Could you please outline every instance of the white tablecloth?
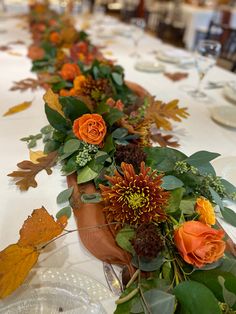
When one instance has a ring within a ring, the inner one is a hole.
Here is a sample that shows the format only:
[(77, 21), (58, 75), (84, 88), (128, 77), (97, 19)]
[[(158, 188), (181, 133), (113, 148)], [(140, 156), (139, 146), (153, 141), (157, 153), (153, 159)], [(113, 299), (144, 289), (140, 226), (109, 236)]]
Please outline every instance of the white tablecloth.
[[(30, 215), (33, 209), (43, 206), (54, 216), (59, 209), (55, 199), (62, 190), (67, 189), (66, 178), (61, 176), (59, 168), (53, 169), (53, 173), (50, 177), (44, 172), (37, 175), (38, 187), (23, 193), (17, 188), (7, 174), (15, 170), (18, 162), (29, 158), (28, 150), (24, 142), (20, 141), (21, 138), (31, 134), (37, 134), (41, 127), (48, 124), (44, 113), (43, 90), (20, 92), (8, 91), (14, 82), (29, 77), (35, 78), (34, 74), (30, 72), (31, 62), (26, 56), (27, 48), (21, 45), (12, 46), (12, 51), (21, 54), (20, 56), (13, 55), (6, 52), (0, 51), (1, 79), (0, 96), (0, 164), (1, 168), (0, 175), (0, 197), (1, 201), (0, 218), (0, 250), (17, 241), (19, 236), (18, 231), (26, 218)], [(126, 79), (140, 84), (159, 99), (166, 101), (179, 98), (181, 106), (187, 106), (191, 117), (179, 124), (175, 124), (173, 132), (179, 140), (181, 150), (188, 155), (200, 150), (207, 150), (220, 153), (224, 156), (236, 156), (236, 131), (218, 125), (210, 119), (210, 107), (217, 105), (233, 106), (224, 99), (221, 89), (209, 91), (213, 101), (206, 104), (190, 98), (181, 90), (181, 86), (187, 84), (197, 84), (197, 72), (193, 69), (189, 71), (189, 79), (174, 83), (160, 73), (152, 74), (139, 72), (134, 69), (134, 58), (128, 56), (133, 49), (131, 39), (124, 36), (117, 36), (110, 39), (102, 39), (97, 36), (96, 29), (93, 29), (93, 40), (98, 43), (108, 44), (105, 53), (113, 54), (113, 58), (125, 68)], [(37, 267), (60, 267), (64, 269), (74, 269), (81, 271), (106, 284), (102, 269), (102, 263), (89, 254), (80, 243), (76, 232), (58, 240), (47, 248), (46, 252), (41, 256)], [(0, 19), (0, 45), (19, 39), (24, 40), (27, 45), (31, 42), (27, 29), (22, 29), (22, 22), (17, 19)], [(142, 57), (154, 60), (153, 49), (157, 50), (165, 48), (158, 40), (147, 35), (140, 42), (140, 50)], [(3, 113), (11, 106), (33, 99), (33, 104), (29, 109), (11, 116), (3, 117)], [(235, 75), (216, 67), (209, 72), (208, 79), (235, 80)], [(180, 70), (173, 65), (166, 65), (166, 71), (172, 71)], [(75, 228), (75, 220), (71, 218), (67, 229)], [(112, 301), (108, 307), (108, 313), (112, 313), (114, 306)], [(104, 24), (107, 20), (107, 25), (111, 25), (111, 19), (103, 19)], [(117, 23), (116, 28), (124, 27)]]

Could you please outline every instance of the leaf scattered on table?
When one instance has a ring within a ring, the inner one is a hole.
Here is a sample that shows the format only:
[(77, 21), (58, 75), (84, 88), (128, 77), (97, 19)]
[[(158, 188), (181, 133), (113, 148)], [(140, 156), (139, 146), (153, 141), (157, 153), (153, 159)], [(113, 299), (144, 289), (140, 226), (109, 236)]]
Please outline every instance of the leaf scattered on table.
[(59, 101), (59, 96), (56, 94), (50, 89), (49, 88), (43, 97), (44, 100), (50, 108), (56, 111), (64, 117), (65, 117), (64, 112), (62, 110), (62, 106)]
[(188, 115), (187, 108), (180, 108), (178, 105), (178, 101), (177, 99), (168, 103), (164, 103), (161, 101), (152, 101), (152, 102), (148, 108), (146, 113), (145, 118), (156, 123), (157, 128), (162, 128), (165, 130), (172, 130), (172, 126), (169, 120), (172, 120), (180, 123), (183, 118), (187, 118)]
[(10, 50), (10, 47), (7, 45), (1, 45), (0, 47), (0, 51), (6, 51)]
[(8, 111), (3, 114), (3, 116), (6, 116), (14, 114), (25, 110), (31, 106), (32, 102), (33, 101), (26, 101), (24, 102), (9, 108)]
[(7, 51), (8, 54), (14, 56), (22, 56), (22, 54), (18, 52), (10, 50), (11, 51)]
[(33, 214), (26, 219), (20, 231), (20, 238), (18, 244), (25, 247), (30, 246), (34, 247), (47, 242), (51, 240), (60, 234), (64, 229), (67, 223), (67, 216), (61, 216), (56, 222), (54, 219), (47, 211), (44, 207), (33, 210)]
[(29, 187), (37, 187), (37, 183), (35, 179), (36, 176), (40, 171), (45, 170), (49, 176), (52, 172), (51, 167), (55, 165), (57, 157), (57, 151), (50, 152), (46, 157), (42, 157), (38, 159), (38, 163), (36, 164), (30, 161), (25, 160), (17, 164), (17, 165), (21, 170), (14, 171), (11, 173), (7, 175), (17, 180), (15, 185), (19, 186), (20, 190), (25, 191), (29, 189)]
[(10, 89), (10, 91), (14, 91), (19, 90), (23, 92), (29, 89), (29, 90), (34, 91), (39, 88), (42, 87), (42, 83), (44, 83), (39, 79), (27, 78), (22, 80), (13, 82), (13, 86)]
[(23, 247), (16, 244), (12, 244), (0, 252), (0, 299), (5, 297), (10, 294), (23, 283), (30, 270), (34, 265), (37, 261), (39, 253), (35, 248), (31, 247)]
[(44, 157), (48, 156), (45, 154), (43, 153), (45, 152), (38, 150), (40, 151), (34, 151), (30, 150), (29, 152), (30, 156), (30, 161), (34, 163), (35, 164), (39, 163), (38, 159)]
[(179, 145), (177, 141), (171, 140), (173, 139), (173, 135), (164, 135), (160, 133), (155, 133), (157, 134), (151, 134), (151, 137), (150, 137), (153, 142), (157, 142), (162, 147), (168, 147), (166, 146), (173, 147), (179, 147)]
[(186, 72), (178, 72), (170, 73), (167, 72), (163, 74), (170, 79), (175, 82), (183, 79), (187, 78), (189, 74)]

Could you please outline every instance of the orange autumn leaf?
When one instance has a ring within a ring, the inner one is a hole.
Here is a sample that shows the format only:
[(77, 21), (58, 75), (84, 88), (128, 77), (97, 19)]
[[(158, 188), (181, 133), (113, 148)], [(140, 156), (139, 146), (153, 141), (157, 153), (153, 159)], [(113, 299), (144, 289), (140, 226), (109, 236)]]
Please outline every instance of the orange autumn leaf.
[(3, 114), (3, 116), (6, 116), (20, 112), (24, 110), (25, 110), (31, 106), (32, 102), (33, 101), (26, 101), (24, 102), (9, 108), (8, 111)]
[(62, 112), (62, 107), (59, 101), (59, 96), (52, 91), (52, 89), (48, 89), (46, 93), (44, 94), (43, 98), (44, 100), (50, 108), (56, 111), (64, 117), (65, 117), (63, 110)]
[(0, 252), (0, 299), (5, 297), (12, 293), (16, 289), (22, 284), (31, 269), (38, 260), (39, 252), (35, 248), (31, 247), (22, 247), (17, 244), (12, 244)]
[(64, 229), (67, 224), (67, 218), (64, 216), (60, 217), (56, 222), (54, 219), (47, 211), (44, 207), (33, 210), (33, 214), (26, 219), (20, 231), (20, 238), (18, 242), (19, 246), (30, 246), (34, 247), (40, 244), (46, 243), (54, 238), (60, 234)]

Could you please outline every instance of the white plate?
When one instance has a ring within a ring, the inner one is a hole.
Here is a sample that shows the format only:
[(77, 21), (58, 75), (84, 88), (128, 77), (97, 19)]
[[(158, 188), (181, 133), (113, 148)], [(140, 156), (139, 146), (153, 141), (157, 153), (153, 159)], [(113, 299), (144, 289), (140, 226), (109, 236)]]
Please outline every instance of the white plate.
[(233, 103), (236, 104), (236, 82), (232, 82), (228, 83), (224, 86), (223, 91), (224, 96)]
[(163, 72), (165, 69), (164, 65), (161, 64), (157, 62), (153, 61), (143, 60), (141, 60), (136, 62), (134, 67), (135, 67), (136, 70), (144, 72), (153, 72), (151, 73)]
[(156, 56), (157, 58), (158, 59), (164, 62), (173, 63), (175, 64), (178, 63), (182, 64), (187, 63), (194, 63), (194, 59), (189, 53), (182, 50), (176, 49), (172, 49), (174, 50), (160, 51), (158, 52)]
[(46, 314), (52, 314), (61, 312), (69, 314), (105, 314), (106, 312), (100, 302), (100, 301), (108, 299), (113, 296), (108, 289), (100, 283), (86, 275), (77, 272), (69, 271), (57, 268), (42, 268), (31, 272), (29, 280), (10, 296), (2, 301), (0, 301), (0, 313), (9, 314), (37, 314), (41, 313)]
[(212, 108), (212, 110), (211, 115), (212, 119), (221, 124), (229, 127), (236, 128), (236, 107), (224, 106), (218, 106), (220, 107), (216, 107)]

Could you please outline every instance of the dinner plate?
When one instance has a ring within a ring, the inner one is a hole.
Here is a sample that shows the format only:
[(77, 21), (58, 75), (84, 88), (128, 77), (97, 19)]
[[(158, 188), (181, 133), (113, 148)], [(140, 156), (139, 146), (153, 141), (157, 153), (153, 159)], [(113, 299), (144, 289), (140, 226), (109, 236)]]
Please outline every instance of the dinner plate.
[(87, 275), (72, 271), (67, 271), (57, 268), (43, 268), (30, 272), (29, 280), (18, 289), (10, 296), (0, 302), (0, 313), (3, 314), (37, 314), (41, 313), (48, 314), (52, 314), (61, 312), (71, 314), (105, 314), (106, 312), (100, 301), (113, 297), (110, 291), (100, 283)]
[(221, 176), (225, 179), (232, 183), (232, 184), (236, 186), (236, 156), (229, 156), (225, 157), (220, 157), (212, 161), (212, 163), (217, 174), (217, 175)]
[(236, 107), (224, 106), (218, 106), (220, 107), (216, 107), (212, 108), (212, 110), (211, 115), (212, 119), (221, 124), (229, 127), (236, 128)]
[(223, 89), (223, 93), (225, 97), (233, 103), (236, 104), (236, 82), (230, 82), (226, 84)]
[(172, 50), (158, 51), (156, 56), (160, 61), (177, 64), (177, 63), (182, 64), (188, 63), (189, 65), (190, 63), (192, 64), (194, 63), (194, 59), (189, 53), (179, 49), (170, 49)]
[(153, 61), (143, 60), (141, 60), (136, 62), (134, 67), (135, 67), (136, 70), (144, 72), (149, 72), (153, 73), (162, 72), (165, 70), (165, 66), (157, 62)]

